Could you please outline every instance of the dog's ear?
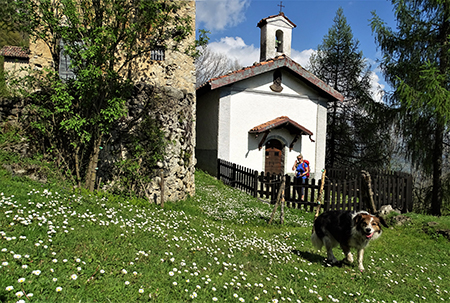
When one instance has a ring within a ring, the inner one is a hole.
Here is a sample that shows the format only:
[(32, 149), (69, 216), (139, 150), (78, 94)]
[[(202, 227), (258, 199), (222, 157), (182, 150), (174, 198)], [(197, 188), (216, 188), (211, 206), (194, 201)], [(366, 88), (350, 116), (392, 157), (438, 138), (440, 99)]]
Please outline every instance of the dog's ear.
[(376, 215), (376, 217), (383, 226), (387, 228), (389, 227), (385, 219), (383, 219), (385, 218), (379, 215)]
[(357, 214), (353, 219), (355, 225), (359, 225), (362, 219), (362, 214)]

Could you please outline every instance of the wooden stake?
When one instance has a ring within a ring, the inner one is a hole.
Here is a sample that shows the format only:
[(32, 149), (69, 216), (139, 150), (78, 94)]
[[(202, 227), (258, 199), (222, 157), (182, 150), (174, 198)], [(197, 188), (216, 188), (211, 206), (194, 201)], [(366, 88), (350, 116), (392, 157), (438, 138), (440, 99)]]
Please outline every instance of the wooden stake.
[(284, 191), (285, 187), (283, 186), (281, 189), (282, 192), (281, 197), (281, 201), (280, 199), (281, 206), (280, 211), (281, 209), (280, 219), (282, 226), (284, 223), (284, 216), (285, 204), (285, 200), (284, 196), (285, 198)]
[(278, 192), (276, 203), (270, 218), (269, 223), (270, 224), (271, 224), (279, 203), (282, 195), (283, 195), (283, 201), (284, 199), (284, 194), (285, 180), (285, 176), (283, 176), (279, 191)]
[(160, 174), (161, 182), (160, 180), (161, 194), (161, 207), (164, 208), (164, 176), (162, 170)]
[(369, 172), (362, 170), (361, 172), (363, 179), (365, 182), (365, 186), (363, 187), (365, 190), (366, 191), (364, 196), (366, 197), (366, 201), (365, 202), (372, 214), (376, 214), (376, 208), (373, 197), (373, 194), (371, 182), (371, 177), (369, 173)]
[(317, 204), (316, 212), (314, 218), (314, 222), (316, 219), (319, 215), (320, 210), (321, 206), (321, 202), (322, 198), (323, 190), (325, 182), (326, 169), (323, 169), (322, 172), (321, 185), (319, 193), (317, 200)]

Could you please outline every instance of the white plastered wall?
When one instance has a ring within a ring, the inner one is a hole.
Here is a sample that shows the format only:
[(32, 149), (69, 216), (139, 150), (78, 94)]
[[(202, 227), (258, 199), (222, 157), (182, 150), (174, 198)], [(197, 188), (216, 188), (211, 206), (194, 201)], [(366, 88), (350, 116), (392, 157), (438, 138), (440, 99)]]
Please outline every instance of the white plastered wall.
[[(285, 173), (289, 173), (298, 153), (302, 153), (305, 159), (310, 160), (311, 172), (319, 173), (324, 166), (325, 154), (326, 112), (326, 104), (324, 100), (319, 98), (317, 93), (300, 81), (289, 72), (283, 71), (282, 76), (283, 91), (278, 94), (269, 89), (273, 82), (273, 71), (236, 83), (228, 88), (222, 88), (219, 110), (219, 132), (218, 157), (222, 159), (260, 171), (264, 171), (264, 148), (258, 150), (258, 146), (264, 134), (256, 136), (247, 132), (252, 128), (281, 116), (286, 116), (313, 132), (312, 141), (305, 135), (301, 136), (294, 145), (292, 152), (285, 146)], [(290, 144), (294, 137), (286, 129), (274, 129), (268, 136), (265, 141), (273, 137), (281, 136)]]

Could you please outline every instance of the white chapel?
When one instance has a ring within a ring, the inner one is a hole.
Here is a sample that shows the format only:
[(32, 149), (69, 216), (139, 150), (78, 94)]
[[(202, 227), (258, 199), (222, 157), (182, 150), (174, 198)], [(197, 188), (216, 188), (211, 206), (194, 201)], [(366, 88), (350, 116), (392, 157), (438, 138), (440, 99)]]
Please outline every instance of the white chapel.
[(325, 164), (325, 153), (327, 118), (327, 103), (336, 100), (343, 100), (343, 96), (290, 58), (291, 50), (292, 30), (297, 26), (281, 12), (277, 15), (270, 16), (259, 21), (257, 25), (261, 29), (260, 54), (260, 62), (222, 76), (209, 80), (197, 88), (196, 153), (197, 167), (215, 175), (217, 171), (217, 159), (225, 160), (255, 170), (281, 174), (289, 173), (299, 152), (310, 162), (312, 178), (320, 178), (320, 174)]

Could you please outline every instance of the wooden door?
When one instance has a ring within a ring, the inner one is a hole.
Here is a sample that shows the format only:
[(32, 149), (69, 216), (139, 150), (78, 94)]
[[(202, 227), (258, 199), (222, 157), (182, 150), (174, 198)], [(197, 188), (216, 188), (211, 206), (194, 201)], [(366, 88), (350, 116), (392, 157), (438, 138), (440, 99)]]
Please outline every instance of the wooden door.
[(275, 139), (271, 139), (266, 143), (265, 154), (265, 172), (267, 173), (284, 174), (284, 162), (283, 147), (280, 141)]

